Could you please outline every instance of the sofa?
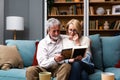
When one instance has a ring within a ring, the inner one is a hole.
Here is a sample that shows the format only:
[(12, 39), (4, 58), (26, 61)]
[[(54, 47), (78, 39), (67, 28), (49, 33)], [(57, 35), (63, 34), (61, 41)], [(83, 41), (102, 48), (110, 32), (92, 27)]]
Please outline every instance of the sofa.
[[(120, 80), (120, 65), (119, 67), (120, 63), (119, 64), (120, 60), (120, 36), (106, 37), (102, 37), (98, 34), (94, 34), (96, 35), (91, 35), (89, 36), (91, 40), (91, 51), (93, 55), (93, 60), (92, 58), (94, 65), (95, 63), (95, 73), (94, 73), (90, 75), (89, 76), (90, 80), (101, 80), (101, 73), (104, 72), (111, 72), (115, 74), (115, 80)], [(0, 70), (0, 80), (26, 80), (26, 68), (29, 66), (33, 65), (33, 64), (35, 57), (35, 53), (37, 49), (36, 44), (37, 41), (38, 43), (38, 40), (10, 40), (10, 39), (5, 41), (6, 46), (11, 46), (16, 45), (18, 51), (23, 61), (24, 68), (23, 66), (23, 68), (19, 68), (13, 67), (7, 70)], [(56, 78), (51, 78), (51, 80), (56, 80)]]

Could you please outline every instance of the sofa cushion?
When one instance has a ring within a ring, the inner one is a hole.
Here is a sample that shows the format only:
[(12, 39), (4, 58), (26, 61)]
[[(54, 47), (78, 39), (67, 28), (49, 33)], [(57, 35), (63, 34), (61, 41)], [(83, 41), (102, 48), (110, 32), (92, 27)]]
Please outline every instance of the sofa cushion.
[(89, 75), (89, 79), (92, 80), (101, 80), (101, 75), (102, 71), (100, 70), (95, 69), (95, 72), (94, 73)]
[(120, 68), (110, 67), (111, 68), (107, 68), (106, 67), (105, 72), (111, 72), (115, 74), (115, 80), (120, 80)]
[(25, 67), (33, 65), (32, 64), (33, 58), (35, 50), (35, 44), (36, 40), (6, 40), (6, 45), (10, 45), (8, 46), (12, 45), (16, 45), (21, 56), (23, 60), (24, 64)]
[(15, 68), (11, 69), (6, 71), (7, 70), (0, 70), (0, 80), (26, 80), (26, 68), (19, 69)]
[(21, 57), (16, 47), (17, 46), (12, 46), (0, 45), (0, 68), (5, 70), (8, 69), (15, 67), (19, 68), (23, 68), (23, 62)]
[(120, 68), (120, 59), (117, 64), (115, 64), (116, 69), (117, 68)]
[(102, 49), (101, 45), (100, 36), (99, 34), (94, 34), (96, 35), (90, 35), (91, 43), (91, 50), (93, 57), (93, 63), (95, 64), (95, 68), (103, 70), (102, 56)]
[(37, 58), (36, 59), (37, 53), (37, 52), (39, 41), (36, 41), (35, 46), (36, 44), (36, 49), (34, 55), (32, 66), (34, 66), (38, 65)]
[(116, 65), (120, 58), (120, 36), (114, 36), (112, 37), (101, 37), (102, 42), (103, 54), (103, 63), (105, 68), (110, 67), (116, 66), (115, 65), (115, 63)]

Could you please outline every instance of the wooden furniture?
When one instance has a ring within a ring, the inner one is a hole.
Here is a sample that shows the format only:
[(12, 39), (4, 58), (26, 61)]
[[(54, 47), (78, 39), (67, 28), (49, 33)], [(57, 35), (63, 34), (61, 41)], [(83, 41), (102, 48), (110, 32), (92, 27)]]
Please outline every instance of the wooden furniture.
[[(86, 33), (89, 35), (98, 33), (99, 34), (103, 36), (113, 36), (119, 34), (120, 30), (120, 15), (118, 11), (118, 14), (114, 14), (112, 13), (113, 9), (113, 6), (116, 5), (120, 5), (120, 1), (106, 0), (92, 0), (88, 1), (89, 3), (89, 8), (86, 9), (89, 10), (89, 14), (86, 15), (89, 15), (89, 20), (86, 24), (90, 25), (88, 26), (83, 25), (83, 29), (87, 27), (88, 30), (89, 28), (89, 33)], [(80, 24), (84, 23), (84, 1), (82, 0), (77, 1), (73, 0), (54, 0), (54, 4), (53, 2), (51, 12), (48, 13), (47, 18), (47, 19), (52, 17), (56, 18), (60, 20), (62, 24), (61, 28), (61, 32), (64, 33), (65, 33), (65, 28), (66, 24), (69, 20), (74, 18), (77, 19), (83, 23)], [(104, 24), (106, 20), (108, 23), (109, 29), (104, 29)], [(104, 13), (100, 14), (97, 13), (97, 10), (99, 11), (98, 12), (102, 12), (99, 10), (98, 9), (100, 8), (103, 8), (104, 9)], [(118, 10), (119, 12), (119, 7)]]

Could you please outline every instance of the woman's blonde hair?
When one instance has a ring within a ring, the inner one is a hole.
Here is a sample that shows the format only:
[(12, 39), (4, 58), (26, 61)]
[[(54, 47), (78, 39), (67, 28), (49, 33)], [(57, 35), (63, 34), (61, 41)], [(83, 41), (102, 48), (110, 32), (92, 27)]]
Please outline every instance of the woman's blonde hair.
[(76, 28), (76, 30), (80, 37), (82, 34), (82, 29), (83, 29), (81, 24), (79, 20), (75, 19), (71, 19), (67, 24), (66, 27), (66, 31), (68, 34), (68, 29), (70, 24), (73, 24)]

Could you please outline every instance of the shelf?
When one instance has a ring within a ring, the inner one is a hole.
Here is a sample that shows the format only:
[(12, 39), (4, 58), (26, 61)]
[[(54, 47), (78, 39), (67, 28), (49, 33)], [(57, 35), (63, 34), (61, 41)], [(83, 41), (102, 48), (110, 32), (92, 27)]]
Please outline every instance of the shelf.
[[(83, 15), (48, 15), (48, 17), (83, 17)], [(94, 14), (96, 15), (90, 15), (90, 17), (117, 17), (118, 16), (119, 18), (120, 14), (112, 15), (113, 14), (107, 15), (98, 15)]]
[[(91, 35), (96, 34), (100, 34), (102, 36), (112, 36), (119, 35), (120, 34), (120, 30), (114, 30), (110, 29), (112, 30), (108, 29), (110, 30), (89, 30), (89, 34)], [(61, 30), (61, 34), (66, 34), (66, 31), (65, 30)]]
[(102, 36), (114, 36), (120, 34), (120, 30), (114, 30), (110, 29), (108, 30), (89, 30), (89, 34), (91, 35), (96, 34), (100, 34)]
[[(88, 2), (91, 4), (119, 4), (120, 2), (120, 1), (106, 1), (102, 2)], [(77, 2), (71, 1), (67, 1), (65, 2), (54, 2), (54, 6), (56, 4), (83, 4), (84, 2), (83, 1)]]
[[(107, 30), (94, 30), (96, 29), (92, 30), (92, 29), (88, 31), (93, 32), (120, 32), (120, 29), (118, 30), (111, 29)], [(61, 32), (65, 32), (65, 30), (61, 30)]]
[[(91, 14), (86, 14), (89, 16), (89, 20), (88, 22), (90, 23), (85, 23), (89, 25), (90, 26), (84, 26), (82, 27), (88, 30), (89, 30), (89, 34), (91, 35), (92, 34), (99, 34), (103, 36), (112, 36), (120, 32), (120, 30), (114, 30), (113, 27), (116, 26), (115, 24), (117, 24), (118, 27), (118, 24), (119, 22), (118, 21), (120, 21), (120, 14), (112, 14), (113, 6), (116, 5), (120, 5), (120, 1), (106, 1), (102, 2), (89, 2), (89, 7), (86, 9), (91, 8), (89, 9), (90, 11), (89, 13)], [(79, 2), (68, 1), (60, 2), (62, 1), (58, 2), (54, 2), (52, 6), (56, 9), (53, 9), (53, 13), (51, 15), (47, 15), (47, 18), (52, 18), (52, 17), (56, 18), (60, 20), (62, 25), (65, 26), (69, 20), (74, 18), (80, 20), (78, 21), (83, 21), (84, 19), (84, 11), (85, 7), (84, 4), (84, 0), (83, 0)], [(105, 11), (104, 14), (105, 15), (98, 15), (97, 16), (96, 11), (99, 7), (103, 7)], [(104, 23), (106, 22), (104, 21), (108, 21), (108, 25), (110, 29), (108, 30), (103, 30)], [(67, 32), (63, 29), (62, 31), (61, 29), (61, 33), (64, 34)], [(108, 16), (106, 10), (109, 9), (110, 9), (109, 15)], [(94, 15), (89, 15), (92, 14)], [(102, 29), (102, 30), (98, 30), (101, 29)], [(118, 23), (117, 23), (115, 22), (118, 22)], [(119, 27), (116, 28), (119, 28), (120, 29)], [(85, 29), (84, 31), (86, 31)]]
[(67, 1), (65, 2), (54, 2), (54, 4), (83, 4), (83, 1), (77, 2), (71, 1)]
[(96, 15), (90, 15), (90, 17), (115, 17), (120, 16), (120, 14), (115, 14), (105, 15), (107, 14), (102, 15), (98, 15), (94, 14)]
[(119, 32), (118, 31), (120, 32), (120, 30), (108, 29), (110, 30), (92, 30), (92, 29), (89, 31), (94, 32), (94, 31), (97, 32), (95, 31), (100, 32), (117, 32), (115, 31)]
[(107, 1), (103, 2), (90, 2), (90, 4), (119, 4), (120, 2), (120, 1)]
[(50, 15), (47, 17), (59, 17), (57, 18), (62, 17), (83, 17), (83, 15)]

